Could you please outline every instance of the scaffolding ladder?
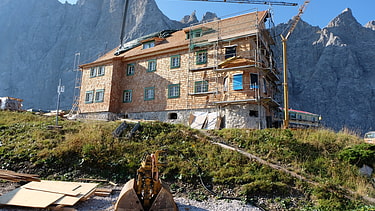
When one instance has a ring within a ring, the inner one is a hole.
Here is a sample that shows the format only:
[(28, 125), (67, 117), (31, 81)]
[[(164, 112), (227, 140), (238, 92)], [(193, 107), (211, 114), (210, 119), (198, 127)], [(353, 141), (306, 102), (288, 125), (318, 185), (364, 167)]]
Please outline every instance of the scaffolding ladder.
[(81, 83), (81, 79), (82, 73), (79, 68), (80, 58), (80, 53), (75, 53), (73, 71), (76, 72), (74, 88), (73, 97), (73, 102), (72, 107), (68, 115), (68, 117), (72, 117), (73, 115), (81, 113), (80, 112), (79, 105), (80, 93)]

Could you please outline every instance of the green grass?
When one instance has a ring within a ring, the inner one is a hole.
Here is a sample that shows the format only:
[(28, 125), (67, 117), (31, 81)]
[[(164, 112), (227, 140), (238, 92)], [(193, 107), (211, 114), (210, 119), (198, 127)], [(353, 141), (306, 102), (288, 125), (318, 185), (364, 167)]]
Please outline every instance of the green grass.
[[(346, 130), (337, 133), (328, 129), (310, 130), (293, 130), (271, 129), (260, 130), (228, 129), (211, 131), (213, 135), (234, 146), (258, 156), (269, 162), (280, 165), (318, 183), (318, 186), (310, 185), (282, 172), (248, 159), (239, 153), (222, 148), (209, 142), (210, 138), (200, 132), (181, 125), (174, 125), (158, 122), (142, 123), (140, 128), (131, 139), (125, 137), (134, 125), (126, 129), (120, 139), (113, 138), (112, 133), (120, 123), (96, 121), (86, 122), (60, 120), (59, 124), (64, 127), (60, 130), (48, 130), (46, 126), (54, 124), (54, 117), (45, 117), (27, 113), (0, 111), (0, 134), (2, 146), (0, 148), (0, 168), (29, 173), (35, 173), (46, 179), (74, 180), (80, 177), (102, 178), (121, 183), (125, 183), (129, 179), (134, 177), (143, 156), (161, 149), (166, 151), (167, 166), (161, 168), (161, 177), (171, 184), (171, 189), (178, 193), (187, 193), (192, 198), (203, 199), (208, 192), (203, 189), (200, 180), (220, 196), (240, 197), (245, 200), (259, 205), (262, 198), (268, 201), (261, 206), (272, 210), (270, 204), (277, 205), (278, 210), (370, 210), (375, 208), (357, 196), (364, 195), (375, 197), (375, 192), (370, 179), (359, 175), (358, 169), (363, 163), (374, 167), (374, 146), (365, 143), (356, 135)], [(353, 195), (349, 190), (358, 195)]]

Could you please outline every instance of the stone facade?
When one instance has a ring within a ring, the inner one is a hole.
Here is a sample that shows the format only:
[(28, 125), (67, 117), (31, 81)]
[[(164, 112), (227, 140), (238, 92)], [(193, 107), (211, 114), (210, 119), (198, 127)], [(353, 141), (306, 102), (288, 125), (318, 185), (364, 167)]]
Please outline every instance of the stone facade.
[[(272, 125), (272, 117), (278, 106), (274, 99), (277, 89), (278, 73), (273, 66), (272, 53), (269, 47), (273, 42), (264, 29), (264, 23), (269, 16), (268, 12), (256, 12), (198, 25), (174, 32), (169, 37), (163, 38), (157, 37), (141, 41), (139, 45), (119, 55), (114, 55), (115, 49), (92, 63), (80, 66), (83, 70), (80, 103), (80, 110), (83, 116), (89, 116), (95, 113), (102, 117), (109, 113), (122, 117), (135, 119), (158, 120), (168, 122), (187, 124), (192, 113), (199, 112), (218, 112), (222, 118), (222, 126), (233, 128), (264, 128)], [(104, 66), (105, 72), (101, 71)], [(112, 114), (107, 116), (113, 118)], [(103, 99), (100, 98), (103, 92)]]

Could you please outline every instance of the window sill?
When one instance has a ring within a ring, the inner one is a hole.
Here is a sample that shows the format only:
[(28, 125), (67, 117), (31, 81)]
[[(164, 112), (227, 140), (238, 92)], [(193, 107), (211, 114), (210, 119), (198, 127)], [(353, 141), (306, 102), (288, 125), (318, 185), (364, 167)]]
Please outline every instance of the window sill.
[(213, 94), (217, 94), (217, 91), (212, 91), (210, 92), (205, 92), (193, 93), (189, 93), (189, 95), (202, 95)]

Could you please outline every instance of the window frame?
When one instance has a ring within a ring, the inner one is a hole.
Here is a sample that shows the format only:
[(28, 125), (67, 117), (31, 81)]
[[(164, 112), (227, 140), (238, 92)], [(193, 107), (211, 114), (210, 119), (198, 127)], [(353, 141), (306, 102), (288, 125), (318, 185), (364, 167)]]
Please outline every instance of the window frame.
[[(171, 84), (169, 85), (168, 86), (168, 97), (169, 99), (178, 98), (180, 97), (180, 84)], [(174, 94), (176, 94), (173, 92), (176, 92), (176, 90), (172, 90), (175, 88), (177, 88), (177, 94), (178, 95), (171, 95), (171, 91)]]
[(200, 27), (200, 29), (190, 30), (190, 31), (186, 33), (186, 39), (196, 38), (198, 37), (202, 37), (203, 35), (203, 31)]
[(92, 78), (96, 77), (97, 75), (97, 71), (96, 67), (91, 67), (90, 70), (89, 77)]
[[(95, 90), (94, 101), (95, 103), (99, 103), (104, 102), (104, 98), (105, 90), (103, 89), (97, 89), (99, 90)], [(99, 98), (97, 97), (101, 95), (97, 95), (102, 93), (102, 94), (101, 98), (97, 99)]]
[[(199, 93), (204, 93), (208, 92), (208, 90), (209, 84), (207, 80), (203, 80), (201, 81), (196, 81), (194, 85), (194, 93), (198, 94)], [(202, 91), (201, 89), (198, 93), (198, 88), (202, 89)]]
[(151, 40), (153, 41), (148, 41), (143, 43), (143, 45), (142, 49), (147, 49), (155, 47), (155, 40)]
[[(148, 72), (155, 72), (157, 69), (157, 60), (155, 59), (151, 59), (153, 60), (148, 60), (147, 71)], [(154, 66), (153, 66), (150, 65), (154, 64)], [(154, 68), (152, 70), (151, 66), (152, 67)]]
[[(133, 90), (124, 90), (123, 93), (123, 103), (131, 103), (132, 101), (132, 94)], [(124, 95), (127, 93), (129, 93), (130, 99), (131, 100), (126, 100), (126, 96)]]
[(105, 74), (105, 68), (106, 70), (105, 66), (98, 66), (97, 69), (98, 67), (97, 72), (97, 76), (104, 76)]
[[(237, 73), (239, 74), (233, 74), (233, 77), (232, 90), (236, 91), (241, 90), (243, 90), (243, 74), (241, 73)], [(241, 78), (240, 85), (238, 81), (236, 82), (235, 78), (238, 77), (240, 76)]]
[[(86, 91), (85, 94), (85, 104), (90, 104), (94, 102), (94, 90), (89, 90), (91, 91)], [(90, 97), (88, 99), (88, 95), (91, 95), (91, 100)]]
[[(201, 51), (197, 51), (196, 54), (196, 65), (207, 64), (208, 60), (208, 57), (207, 50), (199, 50)], [(203, 61), (200, 60), (201, 56), (199, 55), (203, 55), (204, 57), (203, 56)]]
[[(249, 88), (252, 89), (258, 89), (260, 85), (259, 84), (259, 74), (255, 73), (250, 73), (250, 84)], [(257, 82), (253, 83), (253, 79), (252, 75), (256, 75), (256, 81)]]
[(131, 63), (127, 65), (126, 72), (126, 76), (131, 76), (135, 74), (135, 64), (133, 63)]
[[(181, 64), (181, 56), (179, 55), (173, 55), (175, 56), (171, 56), (170, 59), (170, 67), (171, 69), (180, 68)], [(174, 65), (174, 59), (178, 59), (178, 64), (176, 65)]]
[[(147, 87), (145, 88), (144, 89), (144, 100), (147, 101), (154, 100), (155, 98), (155, 87)], [(150, 97), (148, 95), (148, 91), (150, 90), (154, 91), (151, 93), (153, 93), (152, 95), (154, 96)]]
[[(225, 59), (231, 58), (236, 56), (237, 54), (237, 45), (232, 45), (234, 46), (226, 46), (225, 49)], [(228, 50), (231, 49), (231, 51)]]

